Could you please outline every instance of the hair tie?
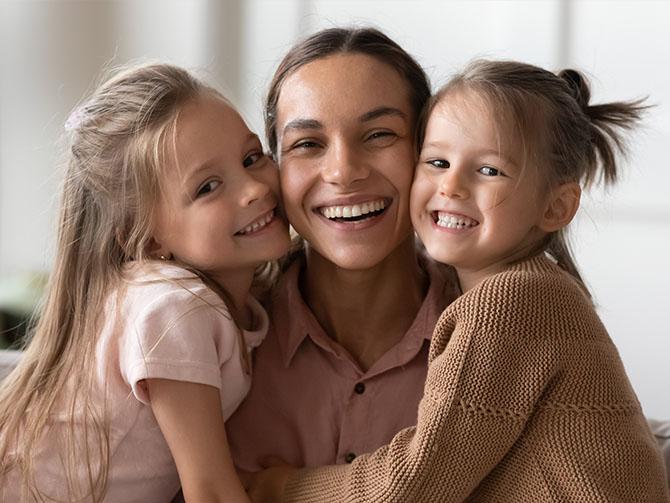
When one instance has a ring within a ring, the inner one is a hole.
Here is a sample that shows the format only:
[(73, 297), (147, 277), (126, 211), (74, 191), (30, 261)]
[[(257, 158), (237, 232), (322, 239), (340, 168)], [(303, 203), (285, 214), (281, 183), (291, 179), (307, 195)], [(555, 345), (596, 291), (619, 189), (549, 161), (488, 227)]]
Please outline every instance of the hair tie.
[(566, 69), (561, 71), (558, 75), (568, 86), (570, 95), (574, 98), (582, 109), (586, 111), (589, 107), (590, 95), (589, 87), (587, 82), (580, 72), (572, 69)]

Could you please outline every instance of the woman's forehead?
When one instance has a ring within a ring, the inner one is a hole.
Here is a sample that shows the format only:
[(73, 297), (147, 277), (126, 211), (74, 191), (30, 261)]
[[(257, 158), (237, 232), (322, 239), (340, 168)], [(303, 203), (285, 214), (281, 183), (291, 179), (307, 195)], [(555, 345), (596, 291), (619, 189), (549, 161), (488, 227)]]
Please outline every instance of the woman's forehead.
[(287, 77), (282, 86), (278, 102), (278, 122), (293, 119), (296, 115), (311, 118), (327, 117), (333, 114), (351, 114), (357, 116), (381, 107), (395, 108), (410, 116), (411, 112), (408, 84), (398, 71), (391, 66), (371, 56), (355, 53), (346, 53), (325, 57), (306, 64)]

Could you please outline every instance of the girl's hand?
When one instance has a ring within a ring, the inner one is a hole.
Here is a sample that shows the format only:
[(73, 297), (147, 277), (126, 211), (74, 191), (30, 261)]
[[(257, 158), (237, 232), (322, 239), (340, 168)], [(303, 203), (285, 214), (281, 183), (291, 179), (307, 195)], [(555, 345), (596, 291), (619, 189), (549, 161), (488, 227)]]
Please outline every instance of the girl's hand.
[(289, 465), (284, 464), (282, 465), (274, 466), (255, 473), (246, 473), (242, 478), (245, 487), (249, 496), (253, 503), (277, 503), (282, 501), (285, 486), (289, 476), (298, 469)]

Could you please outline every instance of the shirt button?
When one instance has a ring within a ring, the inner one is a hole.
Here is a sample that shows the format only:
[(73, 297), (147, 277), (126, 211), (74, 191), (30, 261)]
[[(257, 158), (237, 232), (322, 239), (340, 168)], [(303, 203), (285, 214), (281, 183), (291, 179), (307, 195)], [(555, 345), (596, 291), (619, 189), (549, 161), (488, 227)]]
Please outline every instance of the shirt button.
[(361, 382), (360, 382), (355, 385), (354, 390), (357, 394), (363, 394), (365, 391), (365, 384)]
[(350, 452), (345, 455), (345, 459), (346, 463), (351, 463), (356, 457), (356, 455), (354, 453)]

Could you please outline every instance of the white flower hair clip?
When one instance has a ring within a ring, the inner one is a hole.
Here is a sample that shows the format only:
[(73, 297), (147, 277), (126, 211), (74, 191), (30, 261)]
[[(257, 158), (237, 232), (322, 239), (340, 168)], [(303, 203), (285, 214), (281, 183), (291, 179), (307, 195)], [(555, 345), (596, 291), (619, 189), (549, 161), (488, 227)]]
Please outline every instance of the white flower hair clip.
[(85, 119), (85, 115), (81, 107), (76, 107), (78, 108), (74, 109), (67, 119), (64, 125), (66, 131), (72, 131), (78, 129), (81, 125)]

